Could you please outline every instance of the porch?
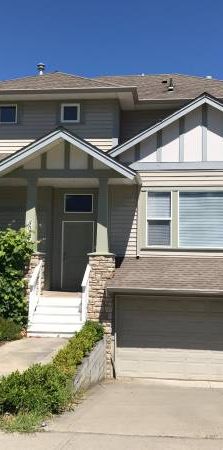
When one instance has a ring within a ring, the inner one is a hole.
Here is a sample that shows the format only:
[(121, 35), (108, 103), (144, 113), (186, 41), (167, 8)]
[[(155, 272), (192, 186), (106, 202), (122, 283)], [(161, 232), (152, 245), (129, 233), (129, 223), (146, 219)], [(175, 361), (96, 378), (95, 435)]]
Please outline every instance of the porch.
[(25, 226), (29, 229), (35, 248), (36, 267), (33, 267), (29, 284), (29, 333), (37, 335), (69, 335), (80, 329), (87, 317), (87, 293), (90, 270), (88, 264), (89, 254), (110, 256), (109, 235), (109, 206), (111, 185), (135, 184), (134, 173), (88, 143), (82, 141), (66, 132), (59, 130), (0, 162), (0, 210), (2, 226), (12, 226), (16, 228)]

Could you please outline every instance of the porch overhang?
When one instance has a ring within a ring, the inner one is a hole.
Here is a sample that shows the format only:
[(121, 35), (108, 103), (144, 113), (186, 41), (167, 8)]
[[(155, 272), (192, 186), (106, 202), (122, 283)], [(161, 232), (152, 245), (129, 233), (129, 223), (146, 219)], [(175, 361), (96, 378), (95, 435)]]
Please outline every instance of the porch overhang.
[[(136, 171), (125, 166), (98, 148), (74, 135), (65, 129), (59, 128), (26, 146), (1, 161), (0, 162), (0, 177), (14, 171), (28, 162), (33, 158), (41, 155), (54, 146), (56, 142), (65, 141), (83, 151), (103, 164), (109, 169), (114, 171), (122, 177), (132, 181), (136, 180)], [(70, 172), (65, 175), (75, 175)], [(56, 175), (59, 175), (58, 171)], [(102, 175), (103, 171), (101, 171)], [(41, 177), (40, 172), (39, 175)]]

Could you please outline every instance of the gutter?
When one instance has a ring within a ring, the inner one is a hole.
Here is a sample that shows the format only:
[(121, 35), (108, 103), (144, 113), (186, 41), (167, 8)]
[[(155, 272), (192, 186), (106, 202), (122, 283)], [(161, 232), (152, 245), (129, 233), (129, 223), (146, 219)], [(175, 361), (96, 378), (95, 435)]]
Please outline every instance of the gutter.
[(197, 296), (219, 296), (223, 297), (223, 290), (198, 289), (194, 289), (166, 288), (150, 288), (128, 287), (112, 287), (107, 286), (106, 291), (115, 294), (131, 294), (158, 295), (179, 295), (191, 296), (191, 294), (193, 294)]

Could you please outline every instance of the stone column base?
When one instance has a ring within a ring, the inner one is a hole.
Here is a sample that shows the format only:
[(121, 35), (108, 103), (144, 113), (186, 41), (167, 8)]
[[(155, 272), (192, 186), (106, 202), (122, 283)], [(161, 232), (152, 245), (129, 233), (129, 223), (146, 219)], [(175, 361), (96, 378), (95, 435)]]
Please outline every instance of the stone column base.
[(107, 281), (113, 277), (115, 270), (115, 255), (110, 253), (106, 254), (89, 254), (89, 263), (91, 267), (89, 282), (89, 290), (88, 311), (87, 316), (89, 320), (100, 321), (104, 326), (106, 341), (106, 368), (107, 366), (106, 374), (108, 378), (112, 377), (112, 362), (111, 360), (112, 354), (112, 298), (110, 295), (106, 295), (105, 289)]

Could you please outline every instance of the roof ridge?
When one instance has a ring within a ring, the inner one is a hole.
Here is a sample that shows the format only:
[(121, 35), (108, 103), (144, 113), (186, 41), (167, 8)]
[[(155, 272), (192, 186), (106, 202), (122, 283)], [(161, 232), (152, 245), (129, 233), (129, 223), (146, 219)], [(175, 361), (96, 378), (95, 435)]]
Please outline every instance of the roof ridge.
[(223, 79), (213, 78), (207, 78), (207, 76), (197, 75), (193, 75), (181, 73), (172, 72), (174, 73), (159, 73), (145, 74), (147, 73), (141, 74), (129, 74), (123, 75), (125, 74), (119, 75), (99, 75), (92, 79), (99, 78), (118, 78), (122, 77), (126, 78), (135, 77), (142, 77), (140, 78), (148, 77), (152, 77), (173, 76), (177, 76), (191, 78), (201, 79), (211, 81), (211, 80), (216, 81), (223, 81)]
[[(92, 81), (98, 84), (102, 84), (105, 86), (110, 86), (117, 87), (117, 84), (113, 84), (110, 82), (105, 82), (98, 80), (94, 78), (88, 77), (84, 77), (80, 75), (77, 75), (59, 71), (52, 71), (54, 72), (50, 72), (42, 74), (41, 77), (46, 78), (44, 77), (49, 77), (49, 76), (58, 74), (60, 75), (64, 75), (70, 78), (86, 80), (87, 81)], [(35, 79), (35, 78), (39, 79), (40, 74), (37, 74), (33, 75), (28, 75), (23, 77), (11, 78), (13, 79), (0, 80), (0, 84), (9, 82), (25, 80), (30, 79)], [(121, 87), (123, 87), (123, 85), (118, 85)]]

